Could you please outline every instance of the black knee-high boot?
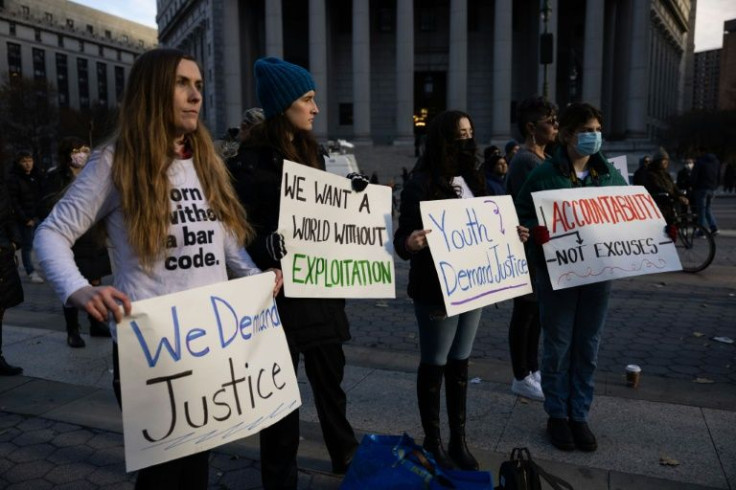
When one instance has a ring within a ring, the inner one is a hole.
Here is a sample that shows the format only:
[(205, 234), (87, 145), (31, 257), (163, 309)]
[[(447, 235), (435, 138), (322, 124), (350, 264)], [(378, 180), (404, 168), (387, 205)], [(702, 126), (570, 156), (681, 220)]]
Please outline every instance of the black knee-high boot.
[(445, 451), (441, 441), (440, 418), (440, 399), (442, 382), (444, 370), (444, 366), (438, 366), (421, 363), (418, 370), (417, 381), (417, 396), (421, 420), (425, 435), (423, 447), (432, 453), (439, 465), (445, 468), (454, 468), (452, 461)]
[(90, 336), (95, 337), (110, 337), (111, 335), (109, 327), (106, 323), (96, 320), (93, 316), (88, 314), (88, 317), (90, 325)]
[(73, 348), (81, 348), (86, 346), (85, 342), (80, 335), (80, 327), (78, 321), (78, 309), (74, 307), (63, 307), (63, 310), (66, 324), (67, 336), (67, 344)]
[(478, 462), (472, 455), (467, 447), (465, 435), (468, 370), (468, 359), (463, 360), (449, 360), (445, 368), (446, 394), (447, 409), (450, 428), (450, 441), (448, 447), (448, 453), (456, 465), (463, 470), (477, 470), (479, 466)]
[(2, 354), (2, 322), (4, 313), (4, 309), (0, 307), (0, 375), (5, 376), (9, 376), (18, 375), (22, 373), (24, 369), (7, 363)]

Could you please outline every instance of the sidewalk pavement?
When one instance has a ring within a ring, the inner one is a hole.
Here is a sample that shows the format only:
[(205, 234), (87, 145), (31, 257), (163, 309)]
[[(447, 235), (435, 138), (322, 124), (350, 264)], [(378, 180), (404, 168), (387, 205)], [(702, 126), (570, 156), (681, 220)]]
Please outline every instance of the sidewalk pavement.
[[(507, 363), (484, 359), (472, 361), (468, 400), (468, 441), (481, 466), (496, 475), (499, 465), (515, 446), (526, 446), (545, 469), (570, 481), (576, 489), (736, 489), (736, 390), (732, 385), (696, 384), (686, 381), (644, 376), (638, 389), (626, 387), (621, 373), (599, 373), (591, 423), (600, 441), (597, 453), (559, 452), (547, 442), (544, 432), (546, 417), (540, 403), (513, 396), (508, 389), (510, 370)], [(68, 349), (62, 332), (25, 327), (5, 327), (6, 353), (10, 359), (23, 359), (24, 376), (0, 378), (0, 488), (14, 489), (71, 488), (132, 488), (133, 476), (124, 471), (121, 416), (111, 389), (111, 345), (109, 339), (89, 338), (85, 349)], [(348, 416), (360, 435), (371, 432), (390, 434), (408, 433), (419, 439), (422, 433), (415, 407), (415, 355), (346, 345), (348, 363), (344, 385), (348, 394)], [(300, 489), (338, 489), (340, 479), (329, 473), (329, 458), (323, 445), (308, 383), (300, 372), (302, 436), (300, 451)], [(257, 438), (252, 437), (216, 449), (211, 460), (210, 489), (260, 488)]]
[[(513, 447), (526, 445), (543, 468), (570, 481), (577, 490), (618, 489), (736, 489), (736, 346), (710, 340), (714, 336), (736, 337), (736, 273), (736, 199), (716, 199), (714, 206), (722, 230), (714, 264), (700, 274), (668, 273), (615, 281), (596, 379), (596, 394), (590, 422), (600, 442), (597, 453), (561, 452), (549, 445), (544, 434), (546, 418), (541, 404), (513, 396), (509, 390), (511, 375), (506, 336), (511, 302), (486, 308), (471, 359), (467, 425), (469, 445), (483, 467), (495, 475)], [(134, 475), (124, 473), (121, 417), (111, 389), (111, 345), (109, 339), (88, 338), (86, 349), (67, 348), (60, 305), (47, 285), (26, 285), (26, 303), (6, 312), (2, 336), (6, 359), (25, 368), (24, 376), (0, 377), (0, 489), (87, 488), (133, 488)], [(415, 371), (418, 360), (417, 338), (410, 300), (405, 296), (407, 262), (397, 261), (397, 300), (352, 300), (347, 303), (353, 340), (346, 345), (347, 366), (344, 386), (348, 394), (348, 416), (360, 436), (365, 433), (398, 434), (405, 431), (421, 442), (421, 429), (415, 403)], [(329, 473), (329, 459), (323, 445), (308, 382), (300, 372), (302, 439), (299, 456), (301, 489), (338, 489), (340, 478)], [(218, 448), (211, 458), (210, 489), (260, 489), (257, 438), (253, 437)], [(364, 171), (380, 170), (379, 175), (400, 175), (401, 167), (414, 165), (409, 148), (363, 148), (359, 160)], [(643, 381), (638, 389), (625, 387), (622, 369), (630, 361), (643, 366)], [(396, 160), (397, 153), (407, 153), (405, 160)]]

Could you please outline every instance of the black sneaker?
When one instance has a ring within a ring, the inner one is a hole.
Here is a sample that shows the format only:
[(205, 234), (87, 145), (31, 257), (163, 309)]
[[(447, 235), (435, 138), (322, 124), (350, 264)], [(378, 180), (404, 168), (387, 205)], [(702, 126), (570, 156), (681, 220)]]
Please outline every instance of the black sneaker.
[(711, 235), (715, 237), (716, 236), (719, 234), (719, 230), (716, 228), (712, 228), (711, 231)]
[(549, 417), (547, 424), (547, 432), (550, 438), (552, 445), (561, 450), (566, 451), (570, 451), (574, 450), (576, 446), (570, 426), (568, 423), (567, 419)]
[(582, 422), (570, 421), (569, 426), (574, 440), (574, 444), (576, 448), (582, 451), (591, 452), (597, 450), (597, 442), (595, 436), (590, 429), (587, 422)]

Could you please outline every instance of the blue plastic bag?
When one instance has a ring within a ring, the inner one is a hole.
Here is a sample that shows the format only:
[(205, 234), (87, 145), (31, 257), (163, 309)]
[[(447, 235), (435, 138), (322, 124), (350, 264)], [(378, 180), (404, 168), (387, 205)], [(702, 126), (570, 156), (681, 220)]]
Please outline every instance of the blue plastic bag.
[(399, 436), (368, 434), (364, 437), (340, 486), (340, 490), (405, 490), (422, 489), (439, 490), (444, 489), (493, 490), (493, 481), (491, 473), (486, 471), (474, 471), (446, 470), (439, 467), (431, 454), (415, 443), (413, 439), (406, 434)]

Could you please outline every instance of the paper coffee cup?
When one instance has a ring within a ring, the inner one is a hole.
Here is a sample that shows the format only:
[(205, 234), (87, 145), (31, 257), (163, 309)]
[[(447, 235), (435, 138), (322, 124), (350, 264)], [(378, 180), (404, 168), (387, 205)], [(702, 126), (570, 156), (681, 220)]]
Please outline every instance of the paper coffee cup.
[(638, 387), (641, 375), (641, 370), (640, 366), (634, 364), (626, 365), (626, 382), (628, 386), (636, 388)]

